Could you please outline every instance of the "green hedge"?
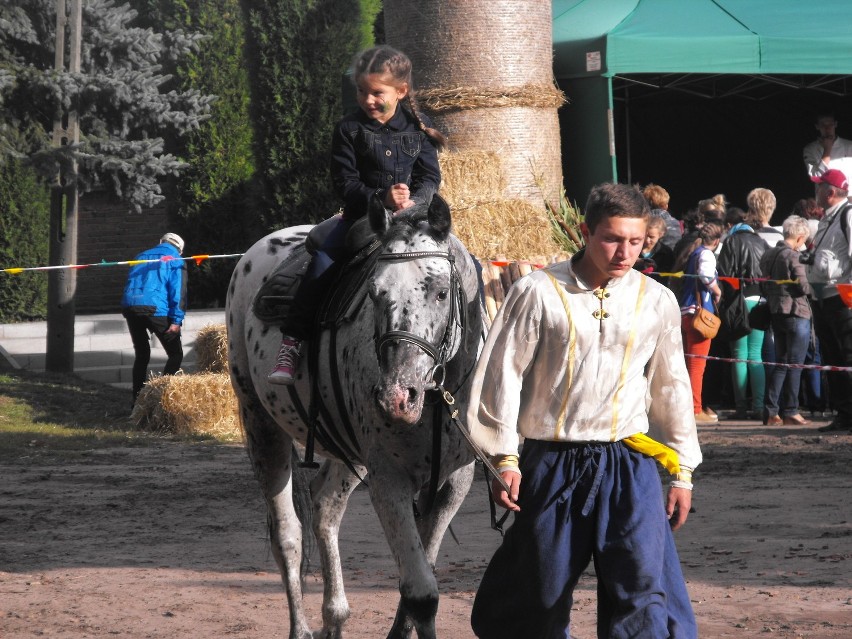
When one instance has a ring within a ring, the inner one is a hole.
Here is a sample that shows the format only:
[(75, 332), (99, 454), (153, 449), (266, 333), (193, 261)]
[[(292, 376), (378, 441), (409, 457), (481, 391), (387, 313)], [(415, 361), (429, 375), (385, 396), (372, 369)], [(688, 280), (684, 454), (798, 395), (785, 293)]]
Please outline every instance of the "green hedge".
[[(33, 171), (10, 159), (6, 164), (0, 164), (0, 268), (26, 267), (46, 265), (48, 261), (49, 216), (49, 189), (38, 179)], [(4, 323), (45, 319), (47, 306), (47, 275), (42, 272), (26, 272), (15, 275), (0, 272), (0, 322)]]
[(356, 52), (372, 43), (372, 28), (380, 3), (376, 0), (242, 0), (247, 29), (247, 57), (251, 76), (252, 114), (255, 131), (255, 144), (261, 200), (257, 204), (260, 223), (268, 229), (318, 221), (334, 213), (340, 204), (332, 189), (329, 173), (329, 152), (333, 126), (343, 115), (341, 95), (343, 76)]
[[(210, 119), (172, 151), (191, 165), (169, 188), (170, 215), (174, 228), (184, 235), (189, 253), (242, 253), (257, 239), (276, 228), (319, 220), (336, 211), (339, 204), (333, 193), (328, 173), (330, 140), (333, 125), (341, 116), (341, 78), (356, 51), (373, 43), (373, 24), (382, 2), (376, 0), (130, 0), (148, 25), (160, 29), (182, 29), (207, 35), (199, 50), (171, 71), (181, 89), (194, 88), (217, 96)], [(194, 269), (189, 289), (191, 307), (222, 305), (235, 260), (211, 260)]]
[[(131, 4), (139, 11), (144, 23), (156, 29), (181, 29), (206, 35), (198, 51), (184, 58), (177, 68), (166, 70), (174, 75), (173, 83), (183, 90), (192, 89), (217, 96), (210, 117), (180, 142), (172, 141), (172, 151), (189, 165), (168, 187), (170, 226), (185, 238), (187, 253), (200, 254), (240, 253), (264, 232), (252, 207), (248, 206), (254, 173), (253, 136), (249, 113), (249, 84), (243, 52), (245, 36), (239, 0), (131, 0)], [(236, 260), (211, 260), (192, 270), (188, 291), (190, 307), (223, 306), (228, 282)]]

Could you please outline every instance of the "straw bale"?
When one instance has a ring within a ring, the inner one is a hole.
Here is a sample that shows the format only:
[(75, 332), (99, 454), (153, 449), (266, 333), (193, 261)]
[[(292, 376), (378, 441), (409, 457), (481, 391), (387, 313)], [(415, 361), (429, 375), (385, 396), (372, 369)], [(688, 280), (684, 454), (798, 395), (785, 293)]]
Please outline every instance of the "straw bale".
[(553, 239), (550, 223), (545, 212), (534, 207), (524, 200), (513, 200), (503, 199), (479, 203), (469, 208), (453, 208), (453, 232), (465, 245), (471, 253), (482, 259), (528, 260), (531, 256), (560, 254), (561, 249)]
[(154, 377), (147, 382), (138, 396), (131, 418), (138, 428), (149, 431), (182, 435), (207, 435), (227, 437), (242, 435), (239, 424), (237, 403), (228, 374), (220, 373), (201, 373), (189, 375), (182, 374)]
[(442, 179), (440, 193), (448, 202), (454, 210), (475, 206), (479, 202), (486, 202), (500, 199), (504, 196), (505, 184), (500, 159), (497, 153), (478, 150), (450, 151), (440, 153), (439, 157)]
[(228, 371), (228, 350), (227, 333), (225, 324), (207, 324), (198, 331), (195, 342), (195, 348), (197, 363), (197, 371), (202, 372), (224, 373)]

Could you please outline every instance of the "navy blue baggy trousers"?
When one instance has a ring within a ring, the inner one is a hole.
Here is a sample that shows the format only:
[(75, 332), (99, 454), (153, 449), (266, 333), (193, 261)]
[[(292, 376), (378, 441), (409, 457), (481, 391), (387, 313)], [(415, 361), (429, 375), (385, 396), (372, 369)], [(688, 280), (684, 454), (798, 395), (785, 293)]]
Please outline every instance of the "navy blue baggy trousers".
[(570, 444), (526, 439), (519, 464), (523, 475), (518, 502), (521, 508), (485, 572), (473, 605), (472, 628), (479, 639), (569, 639), (569, 620), (575, 585), (592, 559), (598, 579), (598, 639), (696, 639), (697, 628), (663, 502), (660, 478), (655, 461), (621, 443)]

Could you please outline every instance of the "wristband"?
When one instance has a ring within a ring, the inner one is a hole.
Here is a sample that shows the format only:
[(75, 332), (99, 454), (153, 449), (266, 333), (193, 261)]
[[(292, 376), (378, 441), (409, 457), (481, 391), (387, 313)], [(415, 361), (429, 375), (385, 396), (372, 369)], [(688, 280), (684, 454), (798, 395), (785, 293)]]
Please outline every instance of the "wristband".
[(511, 454), (509, 455), (496, 455), (492, 457), (492, 463), (498, 471), (510, 470), (520, 475), (521, 475), (519, 468), (519, 455)]
[(670, 483), (670, 487), (676, 487), (691, 490), (693, 489), (692, 474), (692, 469), (684, 466), (681, 466), (678, 472), (673, 475), (673, 479)]

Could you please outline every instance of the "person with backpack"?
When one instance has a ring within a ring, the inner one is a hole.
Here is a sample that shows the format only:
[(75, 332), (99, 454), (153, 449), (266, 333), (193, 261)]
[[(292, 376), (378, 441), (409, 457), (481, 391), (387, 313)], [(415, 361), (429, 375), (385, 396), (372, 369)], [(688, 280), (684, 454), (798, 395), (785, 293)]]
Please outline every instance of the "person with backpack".
[[(813, 261), (808, 270), (808, 279), (811, 285), (813, 298), (812, 308), (815, 331), (819, 340), (823, 364), (829, 366), (852, 367), (852, 311), (840, 297), (837, 285), (852, 283), (852, 250), (850, 246), (849, 235), (852, 207), (848, 200), (849, 188), (847, 177), (840, 170), (831, 169), (812, 179), (817, 185), (816, 201), (826, 212), (820, 221), (814, 241)], [(833, 421), (818, 430), (831, 432), (852, 430), (852, 371), (832, 371), (828, 376), (830, 395), (837, 413)]]

